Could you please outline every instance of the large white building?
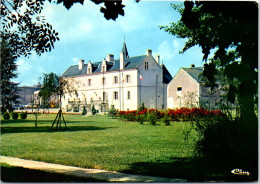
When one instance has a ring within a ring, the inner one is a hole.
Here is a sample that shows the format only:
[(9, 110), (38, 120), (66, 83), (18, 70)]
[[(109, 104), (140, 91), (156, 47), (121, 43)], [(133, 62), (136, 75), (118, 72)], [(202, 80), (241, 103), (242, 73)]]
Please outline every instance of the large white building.
[(167, 84), (171, 81), (172, 77), (164, 65), (160, 63), (160, 56), (153, 57), (150, 49), (145, 55), (129, 57), (125, 42), (123, 46), (119, 59), (114, 59), (114, 55), (110, 54), (102, 61), (98, 62), (89, 62), (85, 64), (83, 60), (79, 60), (79, 64), (71, 66), (61, 75), (66, 79), (73, 80), (78, 94), (77, 96), (68, 94), (66, 94), (62, 100), (62, 108), (66, 111), (81, 111), (84, 105), (89, 113), (93, 105), (101, 112), (108, 111), (112, 105), (119, 110), (136, 110), (143, 102), (146, 107), (151, 108), (162, 109), (167, 107)]

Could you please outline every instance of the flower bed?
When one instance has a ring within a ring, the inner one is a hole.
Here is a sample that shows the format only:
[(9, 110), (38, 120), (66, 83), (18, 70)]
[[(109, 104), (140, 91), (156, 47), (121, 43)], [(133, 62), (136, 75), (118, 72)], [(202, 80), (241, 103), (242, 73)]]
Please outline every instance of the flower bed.
[(225, 114), (220, 111), (222, 110), (209, 110), (202, 108), (196, 108), (188, 109), (190, 108), (170, 109), (162, 110), (160, 111), (155, 109), (151, 109), (144, 108), (144, 109), (139, 111), (135, 110), (127, 111), (119, 111), (118, 114), (121, 120), (130, 121), (137, 121), (141, 123), (141, 124), (145, 121), (150, 121), (149, 117), (153, 118), (153, 121), (161, 120), (163, 118), (168, 118), (172, 121), (191, 121), (197, 119), (195, 120), (206, 118), (218, 117), (222, 117), (226, 116)]

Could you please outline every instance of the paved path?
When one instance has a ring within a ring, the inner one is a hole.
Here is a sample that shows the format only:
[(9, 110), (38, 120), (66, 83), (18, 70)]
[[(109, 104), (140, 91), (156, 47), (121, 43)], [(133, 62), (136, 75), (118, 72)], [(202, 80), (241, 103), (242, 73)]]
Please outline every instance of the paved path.
[(10, 165), (15, 166), (44, 171), (60, 173), (77, 176), (89, 178), (93, 178), (100, 179), (112, 182), (187, 182), (187, 180), (181, 179), (175, 179), (167, 178), (155, 177), (140, 175), (127, 174), (113, 171), (100, 170), (96, 169), (88, 169), (70, 166), (68, 166), (43, 162), (28, 160), (17, 158), (12, 157), (0, 156), (0, 162), (6, 163)]

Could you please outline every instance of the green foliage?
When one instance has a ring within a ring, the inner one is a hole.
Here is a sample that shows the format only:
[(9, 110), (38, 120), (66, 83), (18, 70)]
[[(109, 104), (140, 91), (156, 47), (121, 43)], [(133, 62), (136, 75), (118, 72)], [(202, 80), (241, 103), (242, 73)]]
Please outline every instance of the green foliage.
[(255, 2), (243, 2), (199, 1), (185, 1), (183, 6), (179, 6), (175, 5), (173, 8), (181, 14), (181, 20), (168, 26), (161, 26), (160, 28), (173, 35), (179, 38), (183, 38), (187, 39), (186, 43), (182, 51), (182, 53), (196, 45), (202, 47), (203, 59), (206, 63), (210, 52), (214, 50), (214, 55), (204, 67), (203, 75), (207, 77), (208, 83), (212, 88), (216, 87), (217, 71), (220, 71), (227, 79), (227, 83), (230, 87), (228, 93), (228, 101), (233, 102), (237, 99), (241, 109), (241, 120), (246, 128), (248, 119), (252, 119), (252, 124), (257, 122), (255, 111), (255, 106), (257, 106), (258, 90), (258, 4)]
[(171, 118), (169, 118), (166, 114), (161, 120), (166, 126), (170, 125), (170, 122)]
[(10, 119), (10, 115), (9, 112), (5, 112), (3, 115), (3, 117), (5, 120), (9, 120)]
[(141, 124), (143, 124), (146, 120), (147, 119), (146, 114), (138, 114), (140, 115), (136, 115), (136, 121), (140, 123)]
[(26, 57), (31, 54), (31, 51), (35, 51), (38, 56), (45, 52), (51, 51), (52, 48), (54, 48), (54, 43), (59, 39), (58, 34), (52, 27), (49, 23), (47, 23), (44, 17), (41, 13), (44, 5), (44, 1), (37, 0), (35, 1), (28, 1), (19, 0), (10, 2), (6, 1), (1, 3), (2, 7), (1, 8), (1, 37), (11, 44), (12, 51), (15, 56), (19, 56), (23, 55)]
[(142, 105), (137, 109), (137, 113), (145, 109), (147, 107), (144, 106), (144, 102), (142, 102)]
[(86, 107), (84, 106), (83, 108), (82, 115), (86, 115), (87, 113)]
[(27, 112), (21, 112), (20, 115), (21, 120), (22, 119), (26, 119), (27, 117)]
[(1, 105), (2, 103), (1, 112), (4, 113), (7, 109), (10, 112), (14, 111), (13, 110), (12, 104), (19, 104), (18, 97), (19, 99), (18, 90), (18, 83), (12, 82), (13, 79), (18, 77), (16, 72), (17, 68), (16, 62), (15, 64), (17, 58), (14, 54), (10, 43), (6, 42), (8, 41), (2, 38), (1, 41), (1, 77), (0, 82), (1, 96)]
[(43, 104), (49, 104), (50, 99), (52, 95), (57, 95), (59, 86), (59, 81), (60, 79), (58, 75), (52, 72), (48, 74), (43, 74), (42, 85), (41, 89), (40, 90), (39, 95), (43, 100)]
[(93, 104), (91, 111), (93, 116), (94, 115), (97, 113), (97, 110), (96, 110), (94, 105)]
[(14, 112), (12, 112), (11, 115), (13, 120), (19, 119), (18, 118), (18, 113)]
[(110, 110), (109, 108), (108, 116), (109, 116), (113, 118), (117, 115), (117, 112), (115, 108), (114, 109), (114, 105), (111, 105)]
[(147, 120), (151, 123), (149, 124), (155, 125), (157, 120), (157, 117), (156, 112), (150, 112), (147, 116)]

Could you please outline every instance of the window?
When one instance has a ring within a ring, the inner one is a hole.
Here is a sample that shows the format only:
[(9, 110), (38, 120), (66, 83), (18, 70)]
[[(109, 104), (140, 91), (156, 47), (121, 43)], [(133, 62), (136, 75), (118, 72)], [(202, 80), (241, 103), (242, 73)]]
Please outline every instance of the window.
[(105, 72), (105, 66), (102, 66), (102, 72)]
[(126, 75), (126, 82), (129, 83), (130, 81), (130, 75)]
[(145, 69), (148, 70), (149, 69), (148, 66), (148, 61), (146, 61), (145, 64)]
[(130, 91), (127, 91), (127, 99), (130, 99)]
[(88, 79), (88, 86), (91, 86), (91, 79)]
[(118, 92), (116, 90), (114, 93), (114, 98), (115, 100), (118, 99)]
[(91, 72), (91, 68), (88, 68), (88, 74), (92, 73)]
[(117, 84), (118, 82), (118, 76), (114, 76), (114, 83)]
[(102, 81), (102, 85), (105, 85), (105, 78), (103, 76)]
[(177, 91), (182, 91), (182, 87), (177, 87)]

